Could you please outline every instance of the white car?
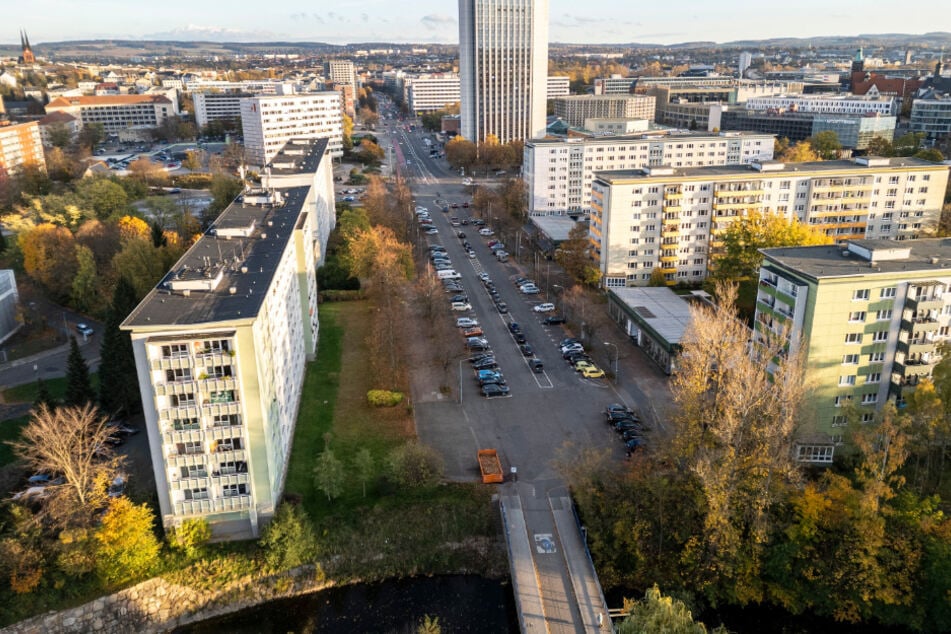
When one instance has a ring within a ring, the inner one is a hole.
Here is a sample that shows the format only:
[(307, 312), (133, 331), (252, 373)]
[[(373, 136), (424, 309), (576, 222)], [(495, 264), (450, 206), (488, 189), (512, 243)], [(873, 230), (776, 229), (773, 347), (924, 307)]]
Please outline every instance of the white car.
[(473, 327), (479, 325), (478, 320), (468, 317), (461, 317), (456, 320), (456, 326), (460, 328), (468, 328)]
[(494, 235), (494, 233), (492, 229), (488, 228), (481, 228), (478, 233), (483, 236), (487, 236), (486, 237)]
[(438, 230), (434, 227), (429, 227), (425, 229), (425, 233), (429, 235), (439, 234)]
[(556, 306), (552, 303), (542, 303), (533, 307), (533, 311), (537, 313), (541, 313), (554, 312)]
[(472, 309), (471, 303), (463, 302), (451, 302), (451, 310), (456, 311), (467, 311)]
[(428, 208), (420, 206), (415, 207), (415, 211), (417, 214), (424, 213), (428, 213)]
[(528, 295), (536, 295), (540, 293), (540, 290), (535, 286), (531, 286), (527, 285), (520, 288), (521, 293)]

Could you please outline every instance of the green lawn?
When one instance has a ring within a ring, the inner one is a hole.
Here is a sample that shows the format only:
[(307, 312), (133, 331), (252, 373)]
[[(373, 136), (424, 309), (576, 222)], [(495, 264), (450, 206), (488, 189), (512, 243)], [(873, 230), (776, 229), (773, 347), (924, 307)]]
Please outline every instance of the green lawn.
[(29, 416), (21, 417), (0, 421), (0, 468), (15, 461), (15, 458), (12, 449), (6, 442), (19, 439), (21, 429), (26, 425), (29, 420)]
[[(28, 402), (32, 403), (36, 400), (38, 389), (36, 381), (27, 383), (4, 390), (3, 395), (4, 401), (8, 403), (19, 402)], [(54, 399), (64, 399), (67, 381), (66, 377), (57, 377), (59, 378), (43, 379), (48, 391)], [(94, 390), (98, 393), (99, 383), (99, 376), (97, 371), (90, 373), (90, 381)]]

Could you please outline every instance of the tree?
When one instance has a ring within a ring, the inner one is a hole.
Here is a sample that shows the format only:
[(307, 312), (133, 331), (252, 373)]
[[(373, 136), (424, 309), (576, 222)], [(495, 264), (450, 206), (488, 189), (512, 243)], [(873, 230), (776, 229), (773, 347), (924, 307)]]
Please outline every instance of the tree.
[(55, 148), (63, 149), (68, 147), (72, 140), (72, 136), (68, 127), (63, 122), (56, 122), (46, 127), (47, 138), (50, 145)]
[[(690, 611), (682, 601), (663, 595), (656, 584), (647, 590), (643, 599), (636, 602), (625, 601), (625, 606), (630, 614), (618, 625), (617, 634), (652, 634), (662, 632), (666, 634), (706, 634), (708, 628), (694, 620)], [(719, 628), (715, 631), (726, 631)]]
[(18, 234), (17, 242), (23, 257), (23, 266), (28, 275), (43, 286), (57, 300), (64, 301), (68, 299), (71, 293), (71, 285), (78, 263), (75, 255), (74, 238), (71, 232), (64, 227), (44, 223)]
[(213, 198), (212, 202), (209, 206), (209, 214), (216, 216), (231, 204), (238, 195), (240, 195), (244, 187), (242, 182), (238, 179), (226, 176), (216, 175), (212, 179), (210, 189)]
[(359, 450), (355, 457), (355, 467), (357, 476), (361, 483), (363, 497), (366, 497), (366, 483), (376, 475), (376, 465), (370, 450), (364, 447)]
[(91, 151), (106, 138), (103, 124), (99, 123), (88, 123), (83, 125), (79, 133), (77, 140), (77, 145)]
[(91, 386), (88, 367), (75, 337), (70, 335), (70, 350), (67, 362), (67, 382), (64, 400), (66, 406), (82, 407), (92, 402), (95, 398), (95, 394)]
[(170, 546), (184, 554), (187, 559), (194, 559), (199, 555), (212, 536), (210, 525), (205, 518), (193, 518), (184, 520), (180, 525), (169, 528), (167, 535), (167, 539)]
[(76, 245), (75, 254), (78, 264), (75, 277), (72, 282), (72, 305), (82, 312), (89, 313), (101, 306), (101, 298), (99, 294), (99, 277), (96, 266), (95, 257), (90, 249), (82, 245)]
[(124, 276), (120, 276), (116, 284), (104, 325), (100, 351), (100, 388), (99, 399), (101, 407), (107, 412), (123, 412), (133, 414), (139, 411), (141, 400), (134, 356), (130, 333), (120, 330), (119, 326), (135, 307), (137, 300), (135, 289)]
[(829, 130), (825, 130), (817, 133), (807, 139), (814, 152), (819, 156), (821, 160), (832, 160), (837, 158), (842, 146), (838, 136), (835, 131)]
[(814, 150), (808, 141), (800, 141), (786, 149), (781, 155), (777, 156), (777, 160), (786, 163), (809, 162), (821, 160), (819, 156)]
[(123, 496), (110, 499), (108, 508), (94, 537), (97, 543), (96, 565), (98, 573), (103, 580), (111, 584), (120, 584), (135, 580), (154, 570), (159, 561), (160, 544), (154, 533), (154, 514), (146, 504), (136, 505)]
[(76, 187), (76, 192), (86, 207), (93, 210), (97, 218), (101, 220), (108, 220), (117, 218), (129, 211), (129, 200), (125, 189), (117, 183), (107, 178), (82, 179)]
[(353, 148), (352, 135), (354, 127), (354, 123), (351, 117), (344, 113), (342, 115), (342, 122), (343, 132), (342, 136), (343, 142), (343, 148), (346, 152)]
[(428, 614), (423, 617), (422, 622), (417, 626), (416, 634), (441, 634), (442, 630), (438, 617), (434, 617)]
[(447, 162), (454, 168), (459, 169), (463, 169), (469, 172), (475, 164), (477, 159), (477, 149), (475, 144), (461, 136), (457, 135), (445, 145), (445, 154)]
[(168, 182), (168, 173), (158, 164), (145, 157), (142, 157), (132, 162), (129, 166), (130, 177), (136, 179), (149, 186), (159, 186)]
[(33, 406), (34, 411), (42, 406), (52, 409), (56, 406), (56, 404), (46, 384), (41, 377), (37, 377), (37, 395), (34, 401)]
[(651, 271), (648, 286), (653, 287), (667, 287), (667, 281), (666, 274), (658, 267), (654, 267)]
[(726, 279), (739, 280), (757, 276), (762, 257), (758, 249), (778, 247), (820, 245), (833, 243), (833, 239), (821, 231), (804, 224), (795, 219), (790, 219), (777, 215), (753, 211), (748, 215), (735, 219), (719, 237), (722, 244), (721, 254), (715, 260), (718, 275)]
[(893, 145), (896, 156), (912, 156), (921, 149), (921, 143), (924, 138), (924, 133), (907, 133), (894, 140)]
[(64, 485), (48, 487), (49, 495), (43, 502), (47, 512), (56, 523), (67, 525), (89, 525), (107, 500), (106, 488), (123, 460), (114, 456), (108, 441), (113, 437), (113, 431), (107, 425), (108, 419), (89, 403), (79, 407), (64, 406), (54, 410), (42, 404), (33, 412), (30, 421), (22, 430), (20, 439), (9, 443), (16, 455), (35, 471), (62, 475)]
[(264, 550), (265, 561), (272, 570), (283, 570), (297, 567), (312, 560), (317, 551), (316, 533), (305, 511), (298, 506), (284, 502), (278, 508), (272, 521), (264, 530), (260, 545)]
[(564, 270), (570, 276), (578, 283), (586, 285), (596, 285), (600, 279), (600, 271), (589, 255), (590, 244), (587, 226), (583, 223), (576, 223), (569, 231), (568, 239), (561, 243), (555, 253), (555, 260)]
[(751, 343), (748, 329), (736, 313), (737, 286), (719, 283), (715, 287), (717, 306), (690, 305), (691, 319), (681, 341), (682, 350), (671, 386), (675, 407), (673, 440), (666, 449), (669, 462), (678, 465), (696, 481), (705, 507), (702, 532), (683, 555), (683, 561), (691, 563), (697, 586), (713, 596), (741, 603), (761, 600), (763, 591), (757, 572), (761, 567), (772, 528), (773, 509), (784, 500), (783, 491), (801, 477), (793, 456), (793, 435), (803, 414), (806, 385), (803, 378), (802, 358), (798, 350), (787, 350), (784, 330), (777, 333), (759, 326)]
[(120, 236), (123, 241), (138, 240), (149, 241), (151, 236), (151, 231), (147, 222), (142, 219), (135, 216), (126, 215), (120, 218), (117, 224)]
[(415, 488), (435, 485), (441, 480), (444, 467), (441, 456), (430, 447), (413, 441), (392, 449), (387, 458), (387, 464), (388, 474), (392, 481), (402, 487)]
[(385, 158), (385, 152), (379, 145), (367, 139), (363, 139), (354, 154), (359, 160), (366, 164), (373, 164), (378, 163)]
[(875, 136), (869, 141), (867, 149), (868, 154), (872, 156), (890, 157), (895, 155), (895, 151), (891, 141), (883, 137)]
[(342, 491), (345, 479), (345, 475), (342, 462), (336, 457), (332, 451), (328, 448), (321, 453), (313, 470), (315, 486), (324, 493), (330, 501), (339, 496)]
[(941, 151), (935, 148), (925, 148), (918, 151), (914, 154), (915, 158), (921, 159), (938, 163), (944, 161), (944, 156)]

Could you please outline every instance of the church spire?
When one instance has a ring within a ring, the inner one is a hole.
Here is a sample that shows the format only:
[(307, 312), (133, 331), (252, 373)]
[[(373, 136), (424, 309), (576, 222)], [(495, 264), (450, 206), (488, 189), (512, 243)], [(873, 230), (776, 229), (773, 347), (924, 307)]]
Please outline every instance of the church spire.
[(35, 63), (35, 56), (31, 48), (25, 29), (20, 29), (21, 45), (21, 55), (19, 59), (20, 63), (29, 64)]

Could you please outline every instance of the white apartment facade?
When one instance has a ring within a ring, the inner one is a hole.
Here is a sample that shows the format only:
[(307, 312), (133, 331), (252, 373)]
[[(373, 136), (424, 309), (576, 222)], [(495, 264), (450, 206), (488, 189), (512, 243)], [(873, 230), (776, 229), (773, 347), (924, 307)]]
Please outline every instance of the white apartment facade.
[(343, 156), (343, 136), (341, 98), (340, 93), (332, 91), (296, 95), (257, 96), (241, 100), (241, 115), (245, 146), (249, 164), (263, 167), (289, 140), (299, 138), (308, 139), (325, 138), (329, 140), (328, 153), (333, 157)]
[(951, 97), (936, 97), (928, 99), (915, 99), (912, 105), (909, 127), (911, 131), (923, 133), (928, 140), (935, 141), (947, 138), (951, 133)]
[(317, 217), (310, 208), (311, 186), (244, 192), (242, 203), (233, 203), (121, 325), (132, 338), (161, 516), (166, 528), (192, 518), (206, 518), (218, 539), (254, 538), (273, 515), (282, 494), (300, 402), (306, 362), (314, 358), (318, 333), (316, 270), (318, 255)]
[(773, 159), (774, 135), (754, 133), (694, 133), (560, 139), (535, 139), (525, 143), (522, 175), (528, 191), (528, 210), (530, 214), (541, 215), (574, 213), (587, 214), (592, 210), (591, 187), (597, 172), (662, 166), (693, 167), (749, 163)]
[(46, 113), (65, 112), (79, 118), (83, 126), (95, 123), (101, 124), (106, 133), (117, 133), (128, 128), (152, 128), (161, 126), (168, 118), (179, 115), (177, 102), (161, 95), (110, 95), (104, 96), (61, 97), (51, 101), (46, 107)]
[(752, 97), (746, 101), (746, 108), (752, 110), (792, 110), (805, 113), (838, 114), (895, 116), (900, 111), (896, 97), (849, 95), (778, 95)]
[(639, 95), (572, 95), (553, 99), (554, 115), (562, 119), (571, 127), (581, 127), (586, 119), (597, 118), (621, 118), (653, 120), (655, 115), (655, 96)]
[(612, 75), (609, 77), (599, 78), (595, 78), (593, 84), (593, 94), (598, 95), (629, 95), (636, 78), (625, 77), (618, 75)]
[(250, 97), (250, 94), (238, 92), (192, 92), (196, 124), (200, 129), (206, 127), (210, 121), (241, 120), (241, 99)]
[(433, 112), (445, 109), (449, 105), (458, 104), (460, 100), (460, 79), (458, 74), (451, 73), (424, 75), (413, 77), (405, 77), (403, 81), (404, 101), (408, 104), (410, 111), (416, 113)]
[(546, 124), (547, 75), (548, 65), (548, 0), (459, 0), (461, 107), (462, 136), (479, 143), (489, 135), (497, 137), (501, 143), (544, 136)]
[(549, 76), (547, 79), (547, 99), (550, 100), (559, 97), (568, 96), (570, 93), (570, 79), (566, 76)]
[(325, 74), (328, 82), (338, 84), (344, 84), (352, 86), (355, 94), (358, 87), (356, 71), (353, 61), (347, 60), (329, 60), (325, 65)]
[(906, 240), (925, 236), (938, 225), (949, 167), (913, 158), (862, 158), (851, 160), (790, 164), (764, 162), (743, 166), (736, 165), (677, 169), (665, 166), (633, 171), (599, 173), (592, 186), (592, 208), (589, 238), (606, 287), (647, 285), (655, 268), (660, 270), (669, 284), (701, 282), (705, 277), (718, 248), (717, 236), (734, 220), (750, 213), (775, 214), (807, 224), (841, 242), (858, 239)]

